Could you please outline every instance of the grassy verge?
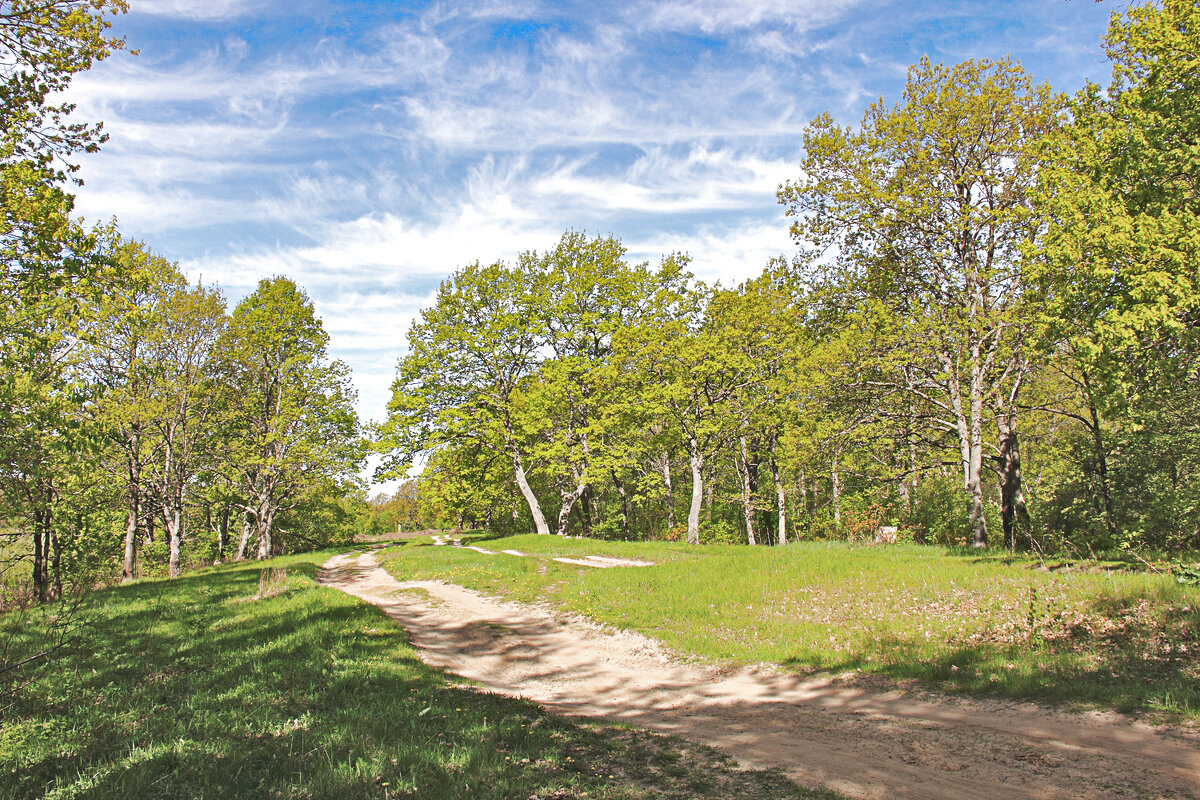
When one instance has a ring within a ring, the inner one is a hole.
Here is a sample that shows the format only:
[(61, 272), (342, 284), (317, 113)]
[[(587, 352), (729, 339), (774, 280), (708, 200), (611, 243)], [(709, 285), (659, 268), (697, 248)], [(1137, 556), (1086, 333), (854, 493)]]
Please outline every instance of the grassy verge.
[[(317, 565), (328, 553), (274, 560), (269, 566), (237, 565), (189, 574), (177, 580), (148, 580), (94, 593), (82, 607), (88, 623), (76, 639), (50, 661), (0, 676), (0, 798), (469, 798), (833, 797), (797, 788), (774, 772), (739, 771), (714, 751), (673, 738), (553, 717), (534, 705), (453, 685), (442, 673), (419, 662), (398, 627), (376, 609), (314, 582)], [(19, 649), (35, 646), (50, 624), (45, 611), (25, 616), (15, 629), (0, 615), (0, 639)]]
[[(417, 539), (386, 552), (384, 566), (399, 578), (438, 578), (519, 600), (538, 601), (652, 635), (684, 653), (733, 662), (777, 662), (800, 670), (859, 671), (918, 681), (932, 688), (1111, 708), (1175, 719), (1200, 720), (1200, 589), (1176, 584), (1169, 576), (1102, 568), (1081, 562), (1045, 564), (996, 553), (966, 553), (919, 546), (858, 547), (837, 543), (806, 543), (780, 548), (605, 542), (524, 536), (477, 542), (492, 550), (515, 549), (532, 557), (490, 556), (459, 548), (429, 547)], [(659, 565), (647, 568), (590, 569), (551, 561), (550, 556), (590, 553), (648, 559)]]

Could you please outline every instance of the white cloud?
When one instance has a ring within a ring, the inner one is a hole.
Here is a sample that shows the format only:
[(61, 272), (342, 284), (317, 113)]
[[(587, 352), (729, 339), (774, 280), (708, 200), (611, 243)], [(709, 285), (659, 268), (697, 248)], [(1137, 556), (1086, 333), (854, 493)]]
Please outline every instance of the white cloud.
[(675, 31), (698, 30), (706, 34), (721, 33), (737, 29), (753, 28), (765, 25), (781, 25), (794, 30), (805, 30), (827, 22), (862, 4), (866, 0), (824, 0), (820, 2), (796, 0), (653, 0), (632, 8), (628, 14), (645, 28)]
[(132, 13), (196, 20), (215, 20), (228, 19), (245, 15), (264, 6), (264, 0), (138, 0), (132, 5)]
[[(773, 205), (777, 184), (795, 171), (790, 161), (764, 158), (754, 153), (700, 146), (676, 152), (660, 148), (646, 153), (619, 172), (587, 174), (588, 161), (560, 162), (539, 169), (524, 158), (483, 157), (468, 173), (460, 190), (438, 200), (433, 221), (419, 222), (387, 210), (339, 222), (324, 216), (319, 209), (303, 222), (313, 243), (225, 249), (181, 263), (188, 275), (223, 285), (235, 299), (251, 290), (260, 277), (287, 274), (310, 292), (332, 336), (332, 350), (350, 363), (360, 390), (359, 411), (366, 418), (383, 416), (395, 362), (404, 352), (406, 331), (420, 309), (429, 305), (438, 282), (459, 267), (474, 262), (513, 261), (520, 252), (551, 248), (567, 227), (619, 235), (630, 250), (630, 261), (658, 261), (666, 252), (687, 251), (693, 258), (693, 271), (702, 279), (731, 285), (759, 273), (769, 257), (792, 250), (784, 221)], [(329, 182), (307, 178), (295, 191), (296, 203), (281, 201), (277, 213), (307, 214), (305, 198), (334, 196), (343, 179), (331, 175)], [(387, 193), (378, 186), (367, 193)]]

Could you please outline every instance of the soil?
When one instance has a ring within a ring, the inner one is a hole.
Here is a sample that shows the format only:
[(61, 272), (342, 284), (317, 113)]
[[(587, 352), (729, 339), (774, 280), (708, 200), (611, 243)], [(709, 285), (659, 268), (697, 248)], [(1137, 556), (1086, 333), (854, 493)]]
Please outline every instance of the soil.
[(379, 567), (372, 554), (355, 552), (331, 558), (324, 566), (319, 581), (377, 605), (409, 631), (411, 642), (424, 660), (496, 692), (533, 700), (559, 713), (617, 721), (718, 747), (751, 768), (779, 768), (801, 785), (829, 787), (851, 798), (976, 799), (1200, 798), (1200, 739), (1193, 732), (1155, 728), (1112, 713), (1073, 713), (1022, 703), (921, 695), (849, 678), (804, 676), (764, 667), (732, 670), (681, 661), (655, 641), (637, 633), (606, 628), (579, 617), (488, 598), (458, 586), (435, 581), (398, 581)]

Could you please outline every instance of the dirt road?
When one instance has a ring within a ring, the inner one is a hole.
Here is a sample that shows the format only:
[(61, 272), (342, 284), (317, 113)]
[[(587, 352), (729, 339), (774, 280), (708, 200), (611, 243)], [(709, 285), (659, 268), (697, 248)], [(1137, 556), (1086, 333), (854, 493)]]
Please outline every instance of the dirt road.
[(949, 699), (934, 702), (767, 670), (722, 671), (672, 660), (656, 642), (637, 633), (602, 628), (585, 620), (486, 598), (456, 585), (430, 581), (399, 582), (380, 568), (371, 554), (349, 553), (327, 561), (319, 581), (377, 605), (406, 628), (424, 660), (502, 693), (530, 699), (565, 714), (612, 719), (719, 747), (746, 764), (761, 768), (780, 767), (801, 784), (827, 786), (853, 798), (971, 799), (1200, 798), (1200, 742), (1195, 737), (1171, 736), (1111, 715), (1062, 713), (1027, 704)]

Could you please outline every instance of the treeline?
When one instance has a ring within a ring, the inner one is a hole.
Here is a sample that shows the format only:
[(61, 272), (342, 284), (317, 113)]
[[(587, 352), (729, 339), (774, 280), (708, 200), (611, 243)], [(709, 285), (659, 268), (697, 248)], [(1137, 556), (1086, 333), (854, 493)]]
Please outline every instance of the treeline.
[(176, 267), (138, 244), (117, 241), (97, 253), (103, 266), (86, 283), (42, 297), (21, 330), (0, 340), (4, 361), (4, 437), (0, 446), (0, 482), (4, 514), (11, 522), (9, 555), (16, 560), (30, 559), (33, 591), (40, 600), (61, 594), (65, 578), (109, 578), (115, 561), (126, 580), (149, 568), (179, 575), (186, 557), (195, 563), (268, 555), (353, 537), (357, 520), (355, 474), (364, 450), (346, 366), (326, 355), (327, 337), (306, 295), (285, 277), (265, 280), (230, 313), (216, 288), (188, 284)]
[(107, 34), (111, 15), (126, 11), (124, 0), (39, 0), (0, 3), (0, 377), (0, 590), (0, 605), (62, 596), (71, 587), (157, 569), (177, 575), (186, 562), (271, 554), (349, 536), (363, 520), (367, 505), (351, 482), (364, 452), (346, 367), (326, 354), (328, 338), (305, 293), (284, 277), (264, 281), (231, 312), (217, 288), (188, 283), (176, 266), (118, 235), (114, 224), (88, 228), (72, 216), (77, 154), (96, 151), (107, 138), (100, 125), (70, 121), (71, 105), (53, 101), (76, 74), (125, 46)]
[(800, 176), (779, 188), (800, 253), (768, 264), (760, 276), (734, 288), (702, 285), (687, 272), (687, 257), (673, 253), (656, 266), (629, 264), (619, 240), (568, 232), (550, 252), (526, 252), (515, 263), (471, 264), (451, 276), (411, 330), (378, 446), (387, 458), (379, 474), (396, 477), (423, 459), (422, 491), (436, 493), (462, 520), (495, 528), (617, 537), (784, 543), (795, 538), (892, 535), (932, 542), (1036, 548), (1200, 549), (1200, 480), (1197, 475), (1200, 225), (1199, 6), (1175, 0), (1114, 14), (1106, 41), (1114, 76), (1107, 90), (1090, 84), (1070, 99), (1034, 82), (1011, 60), (915, 65), (899, 103), (873, 103), (857, 128), (840, 127), (826, 114), (808, 126)]

